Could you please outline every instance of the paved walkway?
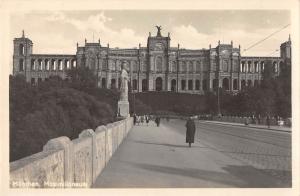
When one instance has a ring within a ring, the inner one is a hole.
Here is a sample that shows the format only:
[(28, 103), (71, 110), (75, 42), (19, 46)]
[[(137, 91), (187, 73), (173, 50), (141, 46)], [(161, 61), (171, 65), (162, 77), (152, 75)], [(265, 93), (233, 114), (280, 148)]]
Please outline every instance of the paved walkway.
[[(245, 126), (254, 128), (263, 129), (268, 129), (266, 125), (262, 125), (252, 124), (247, 125), (240, 123), (227, 122), (219, 121), (204, 121), (207, 123), (223, 124), (225, 125), (240, 126), (245, 127)], [(290, 127), (282, 126), (270, 126), (269, 130), (280, 131), (287, 132), (291, 132), (291, 128)]]
[(190, 148), (186, 145), (184, 134), (173, 131), (170, 127), (163, 124), (158, 128), (153, 123), (148, 126), (135, 126), (123, 142), (106, 167), (93, 185), (94, 188), (175, 188), (192, 187), (196, 188), (203, 187), (267, 187), (272, 183), (272, 179), (266, 178), (264, 174), (240, 161), (230, 157), (198, 141)]

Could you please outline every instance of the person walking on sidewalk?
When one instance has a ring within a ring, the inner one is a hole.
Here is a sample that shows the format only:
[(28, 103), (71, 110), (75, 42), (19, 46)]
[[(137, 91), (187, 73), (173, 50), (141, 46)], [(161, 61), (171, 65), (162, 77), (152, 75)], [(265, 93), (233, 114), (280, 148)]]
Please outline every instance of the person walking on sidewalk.
[(160, 117), (157, 116), (155, 120), (155, 121), (157, 125), (157, 127), (159, 127), (160, 121)]
[(147, 127), (150, 119), (150, 118), (147, 114), (145, 118), (146, 121)]
[(270, 128), (270, 116), (268, 114), (266, 120), (268, 128)]
[(135, 113), (134, 113), (133, 118), (133, 122), (135, 126), (137, 122), (137, 117)]
[(186, 134), (186, 143), (189, 143), (189, 147), (191, 147), (191, 144), (194, 143), (194, 138), (196, 129), (194, 119), (193, 121), (192, 117), (189, 117), (186, 123), (186, 129), (187, 127)]

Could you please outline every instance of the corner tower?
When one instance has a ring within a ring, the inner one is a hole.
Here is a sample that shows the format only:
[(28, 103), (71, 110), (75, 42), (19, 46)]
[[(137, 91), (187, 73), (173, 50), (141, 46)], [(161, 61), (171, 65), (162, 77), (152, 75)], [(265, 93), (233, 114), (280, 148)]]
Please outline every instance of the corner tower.
[(289, 40), (285, 42), (280, 45), (280, 57), (284, 59), (285, 63), (290, 64), (291, 60), (291, 41), (290, 34), (288, 39)]
[(33, 44), (31, 40), (25, 37), (25, 34), (23, 29), (22, 33), (22, 37), (18, 38), (15, 38), (13, 41), (14, 45), (13, 56), (13, 75), (20, 74), (22, 74), (26, 76), (26, 72), (30, 71), (29, 69), (30, 61), (30, 57), (32, 53)]

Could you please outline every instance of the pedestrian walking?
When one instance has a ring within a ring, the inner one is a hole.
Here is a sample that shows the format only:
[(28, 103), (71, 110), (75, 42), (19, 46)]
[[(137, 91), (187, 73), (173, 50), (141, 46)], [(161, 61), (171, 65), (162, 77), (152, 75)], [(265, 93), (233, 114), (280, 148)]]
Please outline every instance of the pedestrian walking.
[(137, 117), (135, 113), (133, 116), (133, 121), (134, 125), (136, 125), (137, 119)]
[(194, 138), (196, 129), (194, 120), (190, 117), (189, 118), (186, 123), (186, 143), (189, 143), (189, 147), (191, 147), (191, 144), (194, 143)]
[(141, 118), (141, 122), (143, 125), (144, 121), (144, 116), (143, 115), (139, 118)]
[(147, 127), (150, 119), (150, 118), (147, 114), (146, 116), (145, 119), (146, 117), (146, 121)]
[(157, 116), (155, 120), (155, 121), (157, 125), (158, 128), (160, 124), (160, 118)]
[(267, 115), (267, 119), (266, 120), (268, 128), (270, 128), (270, 117), (271, 116)]
[(140, 122), (140, 116), (135, 117), (137, 118), (137, 123), (139, 126)]

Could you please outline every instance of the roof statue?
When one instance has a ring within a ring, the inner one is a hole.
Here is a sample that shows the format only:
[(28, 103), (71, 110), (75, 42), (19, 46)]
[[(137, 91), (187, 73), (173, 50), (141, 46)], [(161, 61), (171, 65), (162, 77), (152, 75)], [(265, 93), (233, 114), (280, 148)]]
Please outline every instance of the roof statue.
[(161, 37), (161, 28), (162, 30), (161, 26), (156, 25), (155, 27), (157, 28), (157, 37)]

